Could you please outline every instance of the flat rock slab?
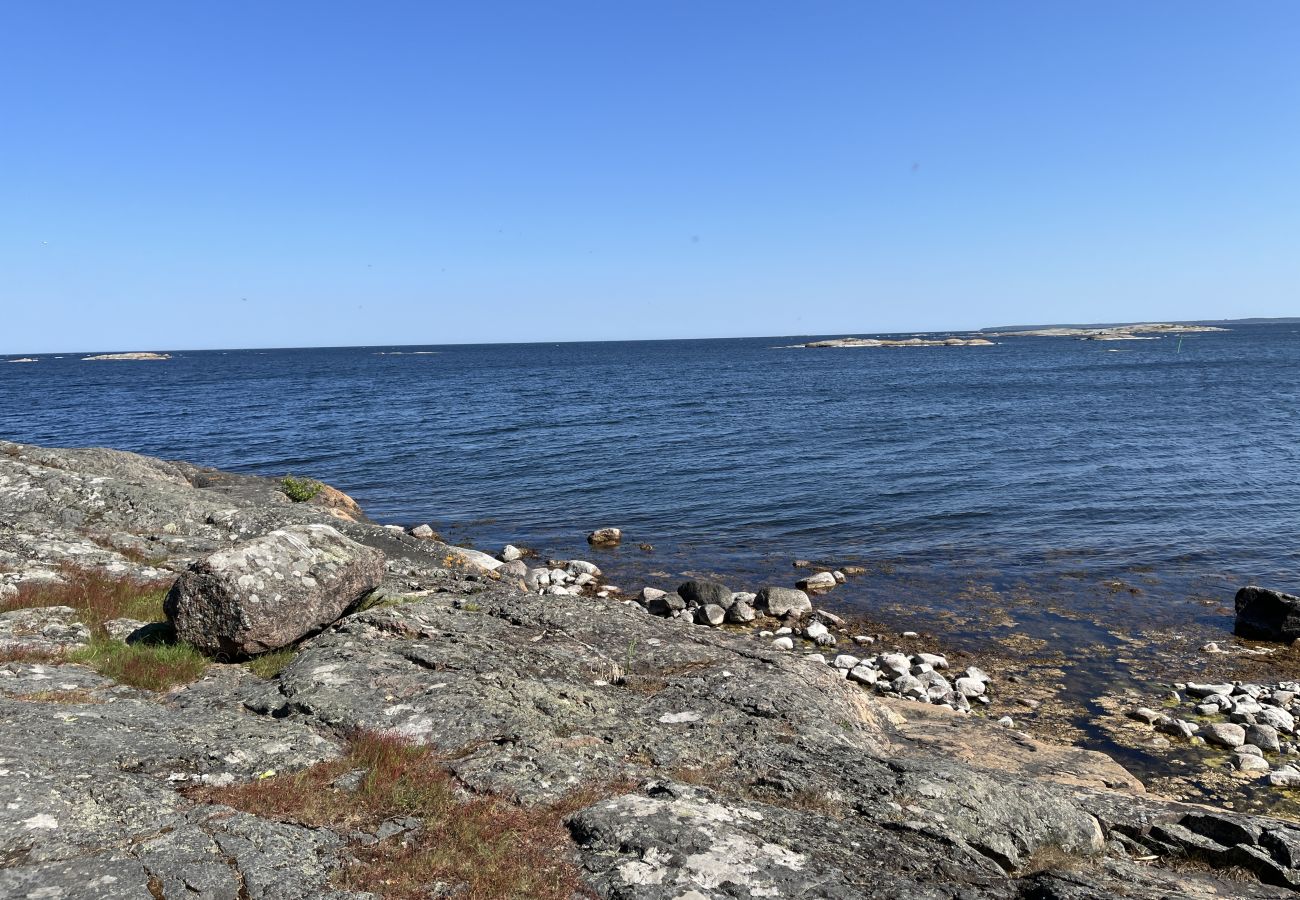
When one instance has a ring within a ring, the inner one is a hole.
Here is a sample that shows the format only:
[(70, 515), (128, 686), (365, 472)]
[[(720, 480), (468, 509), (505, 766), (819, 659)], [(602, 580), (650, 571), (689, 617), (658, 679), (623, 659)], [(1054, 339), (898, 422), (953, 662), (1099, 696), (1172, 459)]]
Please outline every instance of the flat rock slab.
[(80, 621), (79, 615), (74, 609), (64, 606), (54, 606), (14, 610), (0, 614), (0, 651), (27, 651), (35, 653), (57, 653), (78, 649), (86, 646), (91, 637), (89, 628)]
[(180, 576), (166, 598), (164, 609), (179, 638), (214, 656), (242, 657), (278, 649), (329, 625), (383, 581), (385, 559), (382, 552), (355, 542), (328, 525), (312, 524), (276, 530), (198, 561)]

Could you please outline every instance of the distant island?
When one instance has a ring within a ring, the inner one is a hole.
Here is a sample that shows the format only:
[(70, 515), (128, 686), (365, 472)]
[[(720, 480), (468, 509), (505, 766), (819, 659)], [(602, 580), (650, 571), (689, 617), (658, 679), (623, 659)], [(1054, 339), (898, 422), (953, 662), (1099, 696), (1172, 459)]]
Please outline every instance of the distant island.
[(1232, 320), (1216, 320), (1219, 324), (1204, 322), (1154, 322), (1076, 325), (1002, 326), (967, 333), (974, 337), (940, 336), (942, 332), (933, 333), (936, 337), (884, 338), (852, 336), (817, 340), (791, 345), (785, 348), (816, 349), (839, 348), (992, 346), (996, 343), (990, 338), (1023, 337), (1064, 337), (1093, 341), (1119, 341), (1156, 340), (1163, 335), (1177, 335), (1230, 331), (1223, 325), (1300, 324), (1300, 318), (1257, 318)]
[(1166, 323), (1141, 323), (1115, 326), (1088, 326), (1082, 327), (1064, 326), (1005, 331), (984, 331), (1002, 337), (1014, 336), (1025, 337), (1073, 337), (1084, 340), (1116, 341), (1121, 340), (1151, 340), (1162, 334), (1179, 334), (1209, 332), (1224, 332), (1230, 329), (1211, 325)]
[(793, 346), (800, 348), (863, 348), (886, 347), (930, 347), (953, 346), (994, 346), (994, 342), (984, 338), (958, 338), (954, 337), (933, 339), (912, 338), (904, 339), (882, 339), (851, 337), (844, 337), (810, 342)]
[(127, 352), (123, 353), (116, 353), (95, 355), (83, 357), (83, 361), (124, 360), (167, 360), (171, 358), (170, 354), (150, 352)]

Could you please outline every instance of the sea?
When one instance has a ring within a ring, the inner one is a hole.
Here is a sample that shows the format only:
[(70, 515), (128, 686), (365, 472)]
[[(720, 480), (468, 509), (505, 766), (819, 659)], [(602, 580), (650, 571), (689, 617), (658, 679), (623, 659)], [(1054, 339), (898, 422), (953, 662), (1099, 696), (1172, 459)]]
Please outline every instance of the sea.
[[(1057, 337), (994, 336), (995, 346), (809, 349), (790, 346), (830, 335), (704, 340), (175, 351), (167, 361), (83, 361), (90, 352), (39, 355), (39, 363), (0, 363), (0, 438), (43, 445), (112, 447), (243, 472), (316, 477), (349, 493), (380, 523), (431, 524), (449, 540), (494, 552), (508, 541), (556, 558), (592, 558), (625, 593), (705, 574), (740, 590), (795, 582), (794, 560), (865, 569), (821, 601), (890, 629), (914, 629), (963, 650), (1055, 652), (1086, 695), (1125, 678), (1129, 639), (1186, 644), (1230, 635), (1233, 592), (1247, 582), (1300, 591), (1300, 324), (1231, 324), (1226, 331), (1109, 342)], [(583, 535), (603, 525), (622, 528), (625, 542), (612, 551), (588, 549)]]

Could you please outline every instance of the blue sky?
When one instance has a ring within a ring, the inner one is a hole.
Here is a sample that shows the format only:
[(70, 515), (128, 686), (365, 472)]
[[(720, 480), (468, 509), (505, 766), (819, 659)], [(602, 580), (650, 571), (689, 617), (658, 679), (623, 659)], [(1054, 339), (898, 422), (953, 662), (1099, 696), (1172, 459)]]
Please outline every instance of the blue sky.
[(972, 328), (1007, 323), (1300, 315), (1300, 4), (1196, 2), (567, 2), (44, 2), (0, 5), (0, 352), (728, 336)]

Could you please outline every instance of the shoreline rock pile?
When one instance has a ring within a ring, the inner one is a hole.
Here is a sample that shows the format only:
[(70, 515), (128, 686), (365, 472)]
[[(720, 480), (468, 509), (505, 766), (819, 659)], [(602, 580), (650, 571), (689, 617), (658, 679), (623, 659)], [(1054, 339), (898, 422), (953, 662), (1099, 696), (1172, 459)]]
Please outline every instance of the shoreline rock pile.
[(1207, 746), (1232, 753), (1231, 766), (1244, 775), (1266, 777), (1274, 787), (1300, 787), (1300, 745), (1297, 741), (1297, 718), (1300, 714), (1300, 682), (1282, 682), (1272, 685), (1239, 682), (1207, 683), (1174, 683), (1169, 700), (1179, 706), (1193, 706), (1191, 716), (1182, 717), (1144, 707), (1130, 710), (1129, 718), (1146, 723), (1162, 734), (1184, 740), (1194, 746)]
[(690, 579), (671, 592), (646, 586), (633, 600), (652, 615), (714, 628), (726, 625), (762, 627), (755, 631), (756, 638), (770, 640), (771, 650), (793, 651), (804, 642), (809, 656), (829, 665), (838, 676), (885, 696), (948, 707), (963, 713), (991, 702), (988, 692), (993, 680), (978, 667), (970, 667), (953, 679), (941, 673), (950, 666), (943, 654), (921, 652), (910, 654), (897, 651), (859, 655), (846, 652), (826, 655), (839, 646), (841, 638), (851, 641), (858, 654), (881, 640), (875, 635), (849, 635), (844, 619), (826, 610), (816, 610), (805, 590), (767, 585), (755, 593), (735, 592), (720, 582)]

